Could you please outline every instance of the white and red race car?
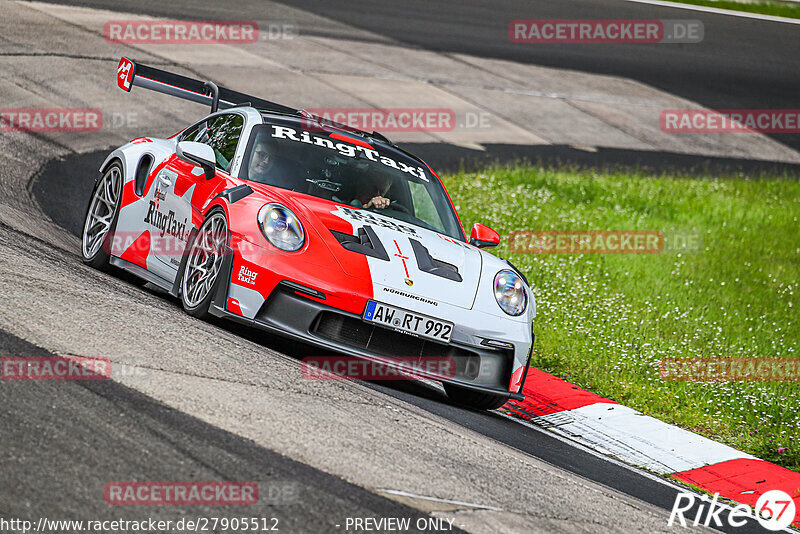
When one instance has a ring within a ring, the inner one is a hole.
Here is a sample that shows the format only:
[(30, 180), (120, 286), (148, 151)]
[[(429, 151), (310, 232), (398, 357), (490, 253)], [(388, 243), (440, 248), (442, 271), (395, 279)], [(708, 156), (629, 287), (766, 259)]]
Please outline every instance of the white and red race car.
[(83, 261), (98, 268), (121, 268), (180, 298), (185, 311), (197, 317), (219, 316), (308, 343), (328, 351), (408, 369), (408, 360), (443, 359), (454, 364), (446, 369), (419, 365), (417, 375), (442, 382), (449, 397), (458, 403), (482, 409), (499, 407), (511, 398), (520, 400), (533, 342), (534, 297), (524, 277), (509, 263), (480, 249), (498, 245), (499, 234), (477, 223), (468, 240), (440, 178), (421, 160), (401, 150), (379, 134), (360, 131), (277, 104), (123, 59), (118, 68), (118, 85), (128, 92), (134, 85), (210, 105), (213, 113), (168, 139), (140, 137), (108, 154), (90, 198), (82, 238)]

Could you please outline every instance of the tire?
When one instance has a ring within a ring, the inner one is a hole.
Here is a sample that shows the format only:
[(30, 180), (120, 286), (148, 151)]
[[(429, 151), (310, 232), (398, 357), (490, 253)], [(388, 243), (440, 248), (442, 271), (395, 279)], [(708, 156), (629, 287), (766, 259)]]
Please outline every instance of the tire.
[(122, 168), (119, 162), (115, 161), (105, 171), (94, 187), (87, 209), (83, 228), (81, 248), (83, 262), (91, 267), (105, 271), (110, 271), (109, 259), (110, 255), (110, 239), (116, 227), (122, 193), (123, 179)]
[(183, 308), (188, 314), (198, 318), (205, 319), (210, 318), (209, 309), (220, 280), (220, 273), (230, 236), (225, 215), (221, 209), (213, 209), (208, 215), (198, 231), (194, 234), (186, 248), (185, 265), (182, 272), (180, 284), (180, 296)]
[(508, 401), (508, 397), (489, 393), (485, 393), (467, 389), (447, 383), (443, 383), (444, 388), (448, 396), (454, 403), (478, 410), (489, 410), (496, 409), (504, 405)]

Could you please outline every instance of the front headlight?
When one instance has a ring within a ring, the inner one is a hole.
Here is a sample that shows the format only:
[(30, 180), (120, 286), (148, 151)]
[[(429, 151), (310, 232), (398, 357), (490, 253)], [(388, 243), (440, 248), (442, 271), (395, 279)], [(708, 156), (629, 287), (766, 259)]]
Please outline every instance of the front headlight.
[(519, 316), (525, 311), (527, 304), (527, 294), (525, 290), (524, 284), (520, 276), (511, 270), (503, 270), (498, 272), (494, 279), (494, 294), (497, 302), (501, 309), (507, 314), (513, 316)]
[(280, 249), (286, 251), (297, 251), (303, 246), (305, 238), (303, 227), (298, 218), (286, 207), (277, 203), (270, 203), (263, 206), (258, 213), (258, 223), (263, 234), (271, 244)]

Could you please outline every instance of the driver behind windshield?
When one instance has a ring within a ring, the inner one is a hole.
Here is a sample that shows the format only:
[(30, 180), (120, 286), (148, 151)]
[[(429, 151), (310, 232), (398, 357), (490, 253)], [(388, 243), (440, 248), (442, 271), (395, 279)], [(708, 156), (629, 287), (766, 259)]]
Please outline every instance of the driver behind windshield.
[(355, 198), (351, 203), (354, 207), (384, 209), (389, 207), (391, 202), (386, 196), (392, 184), (392, 180), (390, 176), (385, 174), (369, 176), (361, 175), (356, 191)]

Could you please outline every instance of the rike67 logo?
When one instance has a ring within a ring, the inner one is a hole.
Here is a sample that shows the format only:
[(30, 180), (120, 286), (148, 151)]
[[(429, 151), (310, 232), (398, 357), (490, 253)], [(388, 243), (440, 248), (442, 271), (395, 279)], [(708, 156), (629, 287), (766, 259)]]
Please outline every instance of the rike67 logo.
[[(726, 507), (718, 503), (719, 494), (715, 493), (712, 498), (707, 495), (697, 495), (690, 493), (678, 493), (668, 521), (668, 526), (673, 526), (676, 522), (687, 529), (690, 523), (692, 526), (723, 527), (722, 513), (729, 509), (726, 519), (730, 527), (744, 527), (748, 521), (754, 519), (764, 528), (771, 531), (779, 531), (787, 528), (795, 521), (796, 513), (796, 506), (792, 497), (784, 491), (778, 490), (770, 490), (762, 494), (757, 500), (754, 508), (745, 504), (739, 504), (731, 508)], [(701, 501), (696, 511), (690, 512), (694, 507), (697, 500)]]

